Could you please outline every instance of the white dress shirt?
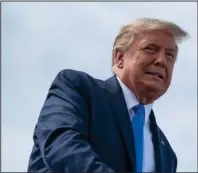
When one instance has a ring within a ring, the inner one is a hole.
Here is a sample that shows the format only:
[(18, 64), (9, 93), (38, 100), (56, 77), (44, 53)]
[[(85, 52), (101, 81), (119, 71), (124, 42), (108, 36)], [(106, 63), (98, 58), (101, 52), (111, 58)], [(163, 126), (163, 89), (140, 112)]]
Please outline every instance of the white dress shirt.
[[(144, 134), (144, 147), (143, 166), (143, 172), (154, 172), (155, 170), (155, 166), (154, 151), (152, 139), (152, 135), (149, 126), (150, 121), (149, 120), (149, 116), (152, 108), (152, 104), (147, 104), (149, 105), (144, 105), (145, 109), (145, 115)], [(121, 87), (124, 97), (128, 110), (131, 121), (134, 114), (134, 112), (132, 108), (133, 107), (139, 104), (139, 102), (136, 97), (134, 93), (117, 77), (119, 83)]]

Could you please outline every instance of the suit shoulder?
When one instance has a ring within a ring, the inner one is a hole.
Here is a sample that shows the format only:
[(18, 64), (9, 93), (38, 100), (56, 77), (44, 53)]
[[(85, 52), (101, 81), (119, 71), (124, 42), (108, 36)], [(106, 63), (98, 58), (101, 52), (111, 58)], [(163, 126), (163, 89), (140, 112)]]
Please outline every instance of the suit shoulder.
[(64, 69), (60, 71), (57, 75), (57, 76), (61, 76), (65, 78), (72, 79), (70, 80), (74, 79), (79, 78), (85, 78), (83, 79), (91, 77), (90, 75), (84, 72), (71, 69)]
[(93, 80), (93, 77), (88, 74), (84, 72), (70, 69), (63, 69), (65, 70), (61, 70), (57, 75), (55, 79), (63, 80), (69, 82), (70, 82), (74, 85), (82, 84), (86, 84), (88, 81)]
[(55, 83), (58, 79), (58, 81), (65, 82), (70, 85), (77, 89), (82, 90), (86, 90), (94, 87), (100, 83), (104, 82), (103, 80), (97, 79), (93, 77), (87, 73), (84, 72), (71, 69), (63, 69), (65, 70), (61, 70), (57, 75), (55, 79)]

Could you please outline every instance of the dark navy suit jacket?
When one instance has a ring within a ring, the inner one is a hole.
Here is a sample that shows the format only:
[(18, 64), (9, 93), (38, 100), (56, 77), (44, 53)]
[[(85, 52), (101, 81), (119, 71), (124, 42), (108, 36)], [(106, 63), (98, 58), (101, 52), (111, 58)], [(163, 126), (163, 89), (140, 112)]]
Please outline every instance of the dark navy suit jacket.
[[(95, 79), (86, 73), (72, 70), (63, 70), (57, 75), (50, 88), (36, 125), (33, 138), (34, 144), (32, 152), (29, 159), (28, 172), (135, 172), (136, 168), (136, 164), (133, 134), (130, 120), (122, 91), (118, 82), (115, 76), (110, 78), (105, 81)], [(156, 169), (157, 172), (175, 172), (177, 165), (177, 159), (175, 154), (165, 136), (156, 123), (153, 111), (151, 111), (150, 118), (150, 127), (152, 134), (152, 138), (154, 146)]]

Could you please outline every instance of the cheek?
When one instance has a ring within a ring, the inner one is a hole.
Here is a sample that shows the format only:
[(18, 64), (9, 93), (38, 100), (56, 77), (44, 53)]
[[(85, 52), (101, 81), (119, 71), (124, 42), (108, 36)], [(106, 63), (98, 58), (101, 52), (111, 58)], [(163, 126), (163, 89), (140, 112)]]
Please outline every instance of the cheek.
[(169, 68), (171, 69), (168, 69), (167, 74), (167, 78), (165, 83), (165, 87), (168, 88), (170, 85), (172, 80), (173, 68)]
[(152, 56), (144, 55), (145, 56), (140, 56), (138, 62), (137, 60), (139, 71), (144, 72), (145, 72), (146, 69), (153, 65), (154, 59)]
[(172, 78), (174, 66), (173, 65), (169, 67), (167, 71), (168, 77), (170, 81)]
[(151, 58), (147, 57), (141, 53), (139, 53), (139, 54), (133, 57), (131, 57), (127, 59), (126, 58), (124, 63), (125, 69), (125, 73), (132, 78), (135, 78), (132, 80), (140, 80), (144, 74), (144, 72), (146, 68), (150, 63), (149, 61), (151, 61)]

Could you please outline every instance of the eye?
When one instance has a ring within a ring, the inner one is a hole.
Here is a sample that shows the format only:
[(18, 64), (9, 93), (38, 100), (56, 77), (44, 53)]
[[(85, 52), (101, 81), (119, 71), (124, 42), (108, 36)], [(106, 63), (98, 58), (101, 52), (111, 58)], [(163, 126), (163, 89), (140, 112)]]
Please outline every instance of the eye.
[(165, 54), (170, 58), (174, 60), (175, 58), (174, 54), (168, 53)]
[(143, 49), (148, 53), (152, 53), (151, 54), (156, 52), (156, 48), (152, 47), (147, 47)]

